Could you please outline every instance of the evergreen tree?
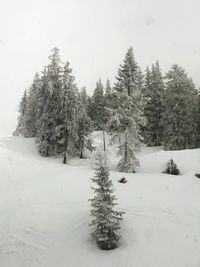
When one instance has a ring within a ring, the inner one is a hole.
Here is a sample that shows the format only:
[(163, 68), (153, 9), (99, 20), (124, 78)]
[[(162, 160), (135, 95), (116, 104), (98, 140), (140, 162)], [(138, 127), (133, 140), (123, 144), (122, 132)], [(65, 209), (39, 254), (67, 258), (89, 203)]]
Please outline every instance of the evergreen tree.
[(83, 87), (80, 92), (80, 95), (81, 103), (83, 106), (87, 114), (89, 113), (89, 106), (88, 108), (89, 104), (88, 102), (89, 96), (87, 94), (86, 89), (87, 88)]
[(150, 146), (158, 146), (162, 144), (163, 130), (162, 120), (162, 116), (164, 109), (164, 99), (163, 101), (164, 93), (164, 83), (158, 61), (157, 61), (155, 65), (153, 63), (151, 71), (147, 68), (146, 75), (145, 87), (144, 91), (144, 95), (147, 99), (147, 103), (145, 107), (144, 114), (147, 119), (147, 123), (143, 130), (143, 134), (145, 143)]
[(94, 126), (94, 130), (102, 130), (105, 126), (106, 121), (105, 117), (106, 117), (105, 107), (104, 90), (101, 80), (100, 80), (96, 83), (96, 87), (94, 91), (93, 95), (91, 99), (91, 105), (90, 116), (93, 122)]
[(81, 107), (80, 106), (78, 89), (75, 82), (75, 78), (72, 74), (72, 70), (70, 67), (69, 61), (68, 63), (67, 61), (64, 67), (62, 80), (63, 80), (64, 99), (63, 104), (63, 121), (61, 130), (61, 134), (63, 142), (63, 148), (69, 155), (74, 156), (78, 153), (79, 148), (78, 147), (79, 138), (78, 133), (78, 123), (80, 111)]
[(78, 140), (76, 145), (78, 150), (80, 153), (80, 158), (83, 158), (83, 153), (85, 148), (88, 148), (88, 145), (91, 139), (90, 134), (92, 131), (92, 123), (90, 118), (87, 114), (87, 104), (89, 104), (85, 101), (83, 101), (83, 99), (87, 100), (88, 98), (86, 91), (82, 89), (77, 100), (78, 101), (77, 106), (78, 106), (77, 117), (77, 126)]
[(108, 124), (109, 129), (112, 135), (111, 143), (119, 143), (119, 149), (118, 154), (122, 157), (118, 165), (118, 170), (126, 172), (135, 172), (135, 168), (139, 163), (136, 157), (135, 152), (139, 150), (141, 146), (141, 142), (140, 129), (145, 123), (145, 119), (143, 114), (144, 104), (142, 95), (141, 80), (141, 73), (136, 63), (133, 53), (133, 49), (129, 48), (127, 53), (125, 57), (124, 64), (120, 66), (118, 71), (117, 82), (114, 88), (113, 101), (113, 107), (110, 111), (111, 117)]
[(13, 134), (15, 136), (24, 135), (25, 131), (25, 127), (24, 123), (25, 115), (27, 107), (27, 94), (26, 90), (25, 90), (19, 106), (19, 112), (20, 114), (18, 118), (18, 122), (17, 127)]
[(112, 182), (109, 177), (109, 173), (108, 169), (105, 164), (105, 158), (99, 153), (98, 160), (98, 167), (95, 176), (90, 180), (97, 185), (96, 187), (92, 187), (95, 195), (93, 199), (90, 199), (92, 209), (91, 211), (91, 215), (93, 219), (90, 226), (92, 226), (93, 230), (92, 235), (95, 240), (100, 248), (104, 250), (114, 249), (114, 248), (118, 247), (118, 243), (119, 239), (118, 231), (120, 228), (120, 222), (122, 219), (123, 212), (119, 212), (114, 210), (116, 204), (116, 198), (113, 193), (113, 186)]
[(194, 115), (196, 107), (197, 96), (197, 92), (191, 79), (189, 79), (184, 69), (177, 65), (173, 65), (170, 71), (166, 75), (167, 82), (166, 86), (165, 97), (165, 110), (163, 116), (164, 137), (163, 142), (165, 149), (169, 150), (173, 150), (189, 148), (195, 148), (197, 141), (197, 123)]
[(83, 108), (78, 119), (78, 139), (77, 146), (80, 152), (80, 158), (83, 158), (83, 154), (84, 150), (87, 146), (87, 142), (89, 137), (90, 139), (91, 127), (91, 121), (89, 117), (87, 115), (84, 109)]
[(41, 83), (38, 72), (37, 74), (36, 72), (33, 82), (33, 83), (30, 89), (29, 89), (27, 101), (26, 111), (24, 119), (24, 128), (25, 128), (24, 132), (24, 136), (27, 137), (34, 137), (36, 136), (37, 128), (37, 124), (39, 109), (39, 103), (38, 94), (40, 89)]
[(110, 80), (108, 78), (107, 80), (105, 90), (105, 97), (108, 98), (108, 99), (112, 97), (112, 88), (110, 84)]
[[(49, 99), (48, 84), (48, 74), (47, 67), (44, 67), (44, 71), (43, 69), (42, 74), (40, 80), (40, 86), (38, 88), (36, 97), (37, 101), (37, 120), (36, 124), (38, 130), (40, 126), (40, 120), (42, 116), (44, 109), (47, 103), (48, 97)], [(37, 133), (36, 134), (37, 136)]]
[(167, 167), (165, 171), (163, 172), (167, 174), (178, 175), (180, 174), (180, 172), (177, 166), (173, 160), (172, 159), (167, 163)]
[(50, 62), (47, 68), (46, 81), (45, 87), (46, 101), (39, 123), (39, 128), (37, 134), (37, 140), (39, 151), (42, 156), (50, 156), (55, 155), (62, 152), (62, 145), (61, 138), (59, 130), (62, 123), (63, 92), (62, 90), (61, 73), (62, 69), (60, 65), (61, 64), (59, 52), (58, 48), (54, 48), (51, 55), (49, 57)]
[(105, 124), (107, 124), (109, 120), (109, 116), (110, 116), (109, 110), (112, 106), (113, 95), (112, 88), (110, 84), (110, 80), (108, 78), (107, 81), (105, 89), (104, 103), (105, 107)]

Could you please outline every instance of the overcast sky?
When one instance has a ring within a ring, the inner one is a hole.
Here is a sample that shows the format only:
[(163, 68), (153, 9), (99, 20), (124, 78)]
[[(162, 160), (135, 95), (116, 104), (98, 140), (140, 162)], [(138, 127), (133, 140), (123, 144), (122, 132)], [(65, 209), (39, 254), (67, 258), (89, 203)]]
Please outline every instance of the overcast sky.
[(0, 135), (10, 135), (15, 128), (17, 115), (17, 107), (24, 90), (31, 84), (35, 72), (40, 72), (47, 63), (50, 50), (55, 46), (59, 47), (63, 62), (67, 60), (71, 63), (78, 86), (86, 86), (89, 93), (93, 90), (97, 79), (101, 77), (104, 83), (108, 76), (113, 83), (119, 65), (122, 61), (128, 47), (133, 46), (136, 59), (139, 65), (144, 69), (158, 58), (163, 72), (167, 71), (173, 63), (177, 63), (184, 67), (197, 85), (200, 86), (200, 0), (83, 0), (0, 0), (0, 121)]

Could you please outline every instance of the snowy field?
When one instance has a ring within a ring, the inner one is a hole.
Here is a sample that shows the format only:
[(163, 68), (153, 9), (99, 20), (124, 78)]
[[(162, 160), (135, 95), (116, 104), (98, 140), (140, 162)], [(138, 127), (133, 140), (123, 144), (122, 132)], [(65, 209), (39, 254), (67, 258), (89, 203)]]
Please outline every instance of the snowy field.
[[(139, 155), (141, 166), (137, 174), (124, 174), (116, 172), (110, 172), (119, 202), (118, 210), (126, 211), (121, 231), (121, 243), (119, 248), (111, 251), (100, 251), (90, 238), (88, 225), (90, 221), (89, 213), (90, 207), (88, 201), (92, 194), (90, 178), (94, 175), (88, 160), (72, 160), (69, 165), (63, 165), (60, 159), (51, 159), (41, 158), (38, 154), (33, 139), (26, 139), (18, 137), (0, 138), (0, 267), (119, 267), (200, 267), (200, 180), (194, 176), (194, 172), (200, 172), (200, 149), (171, 152), (165, 152), (160, 148), (144, 148)], [(176, 176), (161, 174), (171, 156), (177, 164), (182, 175)], [(127, 179), (128, 184), (121, 184), (116, 181), (124, 175)], [(96, 134), (96, 143), (100, 142)]]

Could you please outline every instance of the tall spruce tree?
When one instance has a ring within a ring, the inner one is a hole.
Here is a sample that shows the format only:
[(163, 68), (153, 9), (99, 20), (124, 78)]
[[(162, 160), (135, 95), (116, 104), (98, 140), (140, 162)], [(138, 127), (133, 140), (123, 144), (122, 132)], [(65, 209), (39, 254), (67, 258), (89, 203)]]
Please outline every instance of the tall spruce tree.
[(91, 129), (91, 121), (89, 117), (88, 117), (86, 112), (84, 108), (83, 107), (80, 111), (80, 114), (78, 120), (78, 125), (77, 130), (78, 136), (77, 147), (80, 152), (80, 158), (83, 158), (83, 153), (85, 148), (87, 148), (88, 141), (90, 137)]
[(118, 247), (119, 237), (118, 231), (120, 228), (120, 222), (122, 219), (123, 212), (119, 212), (114, 210), (115, 205), (117, 205), (116, 198), (113, 193), (113, 185), (111, 180), (109, 176), (109, 171), (105, 163), (105, 158), (102, 154), (98, 154), (97, 163), (97, 169), (94, 177), (90, 180), (97, 185), (91, 188), (94, 190), (94, 198), (90, 200), (92, 209), (91, 210), (91, 215), (93, 219), (90, 225), (93, 229), (92, 235), (94, 239), (100, 248), (104, 250), (109, 250)]
[(91, 139), (90, 135), (92, 131), (92, 123), (90, 118), (87, 113), (88, 108), (87, 104), (88, 105), (87, 101), (88, 97), (85, 88), (81, 90), (82, 91), (78, 94), (77, 103), (77, 131), (78, 139), (76, 145), (80, 158), (83, 158), (83, 153), (86, 148), (88, 148), (88, 143)]
[(145, 81), (144, 96), (145, 96), (147, 100), (147, 104), (145, 105), (144, 114), (147, 119), (147, 123), (145, 127), (143, 129), (143, 134), (145, 143), (150, 146), (158, 146), (162, 144), (163, 133), (162, 116), (164, 109), (164, 83), (160, 68), (158, 61), (154, 64), (152, 66), (151, 72), (147, 67)]
[(39, 122), (39, 128), (37, 132), (37, 140), (39, 151), (42, 156), (51, 156), (56, 155), (61, 152), (62, 146), (60, 133), (59, 128), (62, 123), (63, 92), (62, 88), (61, 75), (62, 71), (60, 57), (58, 48), (54, 48), (51, 55), (49, 57), (50, 62), (48, 66), (47, 65), (46, 84), (45, 93), (47, 96), (46, 102)]
[(91, 100), (90, 116), (93, 122), (94, 128), (94, 130), (101, 130), (105, 128), (106, 118), (105, 103), (104, 92), (104, 88), (100, 79), (98, 80), (96, 84), (96, 88), (95, 89), (92, 97)]
[(85, 87), (83, 87), (82, 89), (81, 87), (80, 94), (80, 99), (83, 106), (87, 114), (88, 114), (89, 110), (89, 105), (88, 101), (89, 97), (88, 95)]
[(135, 168), (139, 163), (136, 157), (135, 152), (139, 150), (142, 144), (141, 143), (140, 128), (145, 124), (145, 120), (143, 112), (144, 108), (144, 103), (142, 95), (142, 89), (140, 88), (141, 82), (141, 74), (134, 57), (132, 48), (129, 48), (127, 52), (125, 57), (124, 62), (120, 67), (118, 71), (117, 82), (114, 88), (113, 101), (113, 108), (109, 110), (111, 116), (108, 125), (109, 129), (112, 134), (111, 143), (118, 143), (119, 147), (118, 154), (122, 157), (118, 164), (118, 170), (126, 172), (135, 172)]
[(170, 150), (175, 150), (189, 148), (193, 148), (196, 146), (197, 138), (197, 124), (194, 117), (196, 106), (197, 92), (192, 81), (188, 77), (184, 69), (177, 65), (173, 65), (166, 75), (167, 83), (166, 82), (165, 101), (165, 110), (163, 116), (164, 137), (163, 142), (165, 149)]
[(72, 73), (72, 70), (68, 61), (66, 63), (64, 67), (62, 79), (63, 85), (64, 96), (63, 103), (63, 113), (62, 111), (63, 118), (61, 132), (63, 143), (63, 148), (69, 155), (74, 156), (78, 153), (78, 144), (79, 140), (78, 131), (78, 123), (81, 106), (80, 108), (78, 89), (75, 82), (75, 78)]
[(111, 80), (107, 79), (105, 90), (105, 97), (109, 99), (112, 95), (112, 88), (110, 82), (110, 81)]
[(107, 124), (109, 120), (110, 115), (109, 110), (112, 106), (113, 95), (112, 88), (110, 84), (110, 80), (108, 78), (107, 80), (105, 90), (104, 102), (105, 108), (105, 124)]
[(37, 125), (37, 129), (39, 128), (40, 120), (42, 116), (44, 109), (47, 103), (48, 97), (49, 99), (48, 84), (48, 76), (47, 65), (42, 72), (40, 80), (40, 85), (37, 91)]

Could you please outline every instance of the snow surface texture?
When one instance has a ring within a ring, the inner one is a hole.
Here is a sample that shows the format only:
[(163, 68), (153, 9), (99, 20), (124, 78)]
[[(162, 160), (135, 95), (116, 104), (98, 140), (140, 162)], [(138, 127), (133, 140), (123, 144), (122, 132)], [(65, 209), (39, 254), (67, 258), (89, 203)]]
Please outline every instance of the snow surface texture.
[[(69, 165), (63, 165), (61, 159), (53, 159), (41, 158), (38, 154), (33, 139), (26, 139), (19, 137), (12, 137), (8, 138), (0, 138), (0, 263), (1, 267), (124, 267), (200, 267), (200, 180), (194, 176), (194, 172), (200, 172), (200, 149), (180, 151), (165, 152), (158, 148), (144, 148), (142, 152), (138, 154), (141, 162), (141, 167), (136, 174), (124, 174), (117, 172), (110, 172), (116, 191), (116, 195), (120, 204), (116, 209), (126, 212), (121, 231), (121, 243), (119, 248), (111, 251), (100, 251), (90, 237), (90, 230), (88, 226), (90, 221), (89, 212), (90, 208), (88, 200), (92, 195), (90, 178), (94, 172), (90, 166), (89, 160), (72, 160)], [(171, 156), (177, 164), (182, 174), (178, 176), (161, 174)], [(95, 143), (101, 145), (99, 133), (94, 133)], [(128, 181), (125, 185), (117, 182), (123, 175)], [(110, 151), (111, 161), (114, 162), (115, 152)]]

